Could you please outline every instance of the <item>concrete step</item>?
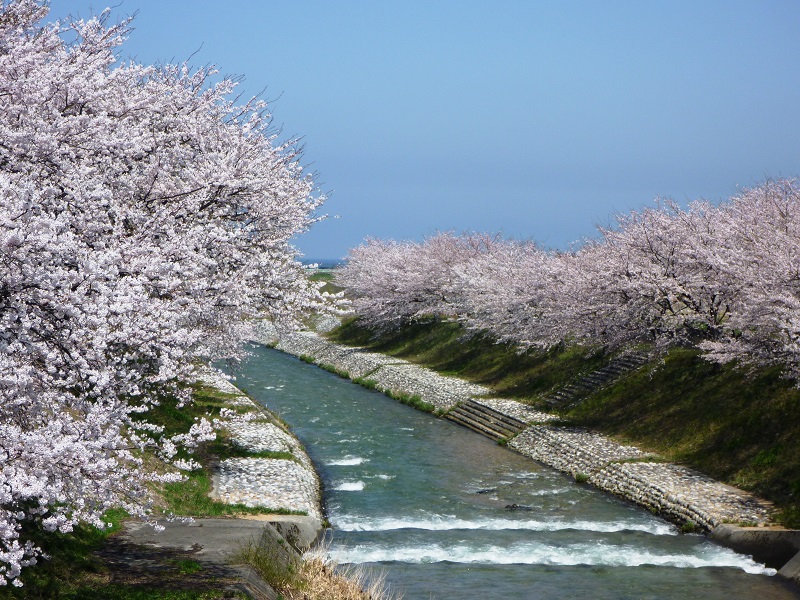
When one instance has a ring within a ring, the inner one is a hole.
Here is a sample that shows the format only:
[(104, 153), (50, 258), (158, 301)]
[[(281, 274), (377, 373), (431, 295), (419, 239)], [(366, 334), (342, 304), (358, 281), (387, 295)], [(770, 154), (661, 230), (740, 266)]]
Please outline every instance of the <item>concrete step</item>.
[(449, 412), (445, 418), (496, 440), (512, 437), (527, 426), (524, 422), (504, 414), (491, 408), (475, 402), (467, 400)]
[(631, 353), (616, 358), (602, 368), (589, 373), (543, 397), (544, 401), (549, 405), (555, 407), (574, 405), (581, 397), (588, 395), (625, 374), (640, 367), (647, 362), (647, 356), (639, 353)]
[(471, 400), (465, 400), (460, 406), (462, 409), (491, 418), (506, 425), (510, 428), (515, 429), (521, 429), (526, 427), (526, 423), (514, 417), (501, 412), (493, 408)]
[(453, 422), (473, 430), (494, 440), (498, 440), (508, 437), (508, 432), (491, 427), (484, 423), (474, 420), (467, 415), (459, 412), (455, 409), (444, 416), (445, 418)]
[(455, 409), (450, 413), (454, 418), (453, 420), (464, 420), (491, 430), (504, 437), (511, 435), (519, 431), (519, 428), (507, 424), (482, 414), (467, 410), (460, 407)]

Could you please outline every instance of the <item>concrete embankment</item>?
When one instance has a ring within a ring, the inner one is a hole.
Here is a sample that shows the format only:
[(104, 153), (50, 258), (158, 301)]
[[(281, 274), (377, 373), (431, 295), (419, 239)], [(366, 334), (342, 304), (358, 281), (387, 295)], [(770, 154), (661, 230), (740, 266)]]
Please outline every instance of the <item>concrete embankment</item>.
[[(491, 391), (487, 388), (442, 375), (404, 360), (333, 343), (312, 332), (299, 332), (281, 335), (266, 325), (257, 341), (313, 362), (321, 366), (395, 396), (416, 396), (445, 414), (465, 403), (483, 405), (492, 412), (509, 416), (521, 423), (521, 431), (508, 441), (509, 447), (542, 463), (572, 475), (577, 479), (629, 500), (686, 527), (712, 532), (712, 537), (721, 543), (754, 555), (756, 559), (776, 569), (785, 569), (780, 573), (800, 585), (800, 573), (790, 560), (798, 551), (780, 541), (785, 531), (771, 526), (771, 504), (746, 492), (721, 483), (688, 468), (667, 463), (658, 457), (632, 446), (621, 445), (597, 433), (580, 428), (560, 426), (552, 415), (536, 411), (514, 400), (489, 398)], [(758, 546), (737, 546), (733, 538), (715, 534), (733, 526), (742, 526), (762, 532)], [(781, 546), (781, 551), (763, 551), (772, 546)]]

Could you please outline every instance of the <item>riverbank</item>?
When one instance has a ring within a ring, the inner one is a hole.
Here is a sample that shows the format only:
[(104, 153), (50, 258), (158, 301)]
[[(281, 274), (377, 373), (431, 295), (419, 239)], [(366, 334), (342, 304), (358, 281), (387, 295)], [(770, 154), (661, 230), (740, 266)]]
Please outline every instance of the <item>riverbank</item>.
[[(67, 533), (24, 530), (21, 534), (41, 546), (48, 556), (22, 571), (22, 587), (7, 586), (0, 590), (0, 598), (23, 600), (57, 597), (69, 600), (209, 600), (219, 598), (277, 598), (279, 592), (292, 599), (285, 589), (299, 580), (280, 581), (261, 573), (261, 566), (291, 565), (295, 574), (316, 560), (301, 561), (302, 554), (317, 540), (323, 528), (319, 480), (303, 447), (280, 421), (233, 386), (218, 372), (208, 370), (202, 380), (191, 386), (192, 402), (186, 403), (171, 393), (163, 393), (147, 416), (151, 424), (166, 435), (184, 435), (201, 417), (217, 421), (216, 438), (182, 451), (180, 459), (193, 459), (199, 467), (186, 473), (182, 481), (154, 486), (151, 517), (160, 527), (129, 518), (122, 510), (111, 510), (104, 515), (110, 529), (100, 530), (84, 524)], [(142, 458), (152, 464), (157, 458), (146, 453)]]
[[(715, 481), (687, 468), (666, 463), (657, 457), (630, 446), (626, 446), (584, 429), (560, 426), (552, 422), (552, 415), (533, 410), (525, 404), (508, 399), (488, 400), (482, 397), (491, 393), (487, 388), (442, 375), (404, 360), (357, 348), (335, 344), (311, 332), (303, 332), (277, 336), (276, 332), (265, 329), (258, 341), (273, 345), (277, 348), (406, 401), (444, 414), (466, 400), (489, 403), (494, 409), (525, 421), (526, 428), (509, 442), (510, 447), (536, 460), (572, 475), (577, 479), (623, 497), (684, 526), (686, 530), (701, 529), (711, 531), (728, 524), (754, 526), (765, 533), (771, 531), (770, 504), (750, 494)], [(773, 561), (789, 561), (790, 555), (771, 559), (776, 569), (784, 566)], [(797, 546), (786, 546), (796, 553), (800, 550), (800, 539)], [(793, 573), (784, 573), (791, 579)]]
[(390, 597), (379, 579), (367, 578), (367, 572), (350, 569), (334, 569), (318, 542), (325, 529), (320, 480), (312, 463), (302, 444), (278, 418), (236, 387), (218, 371), (207, 369), (199, 383), (206, 394), (211, 394), (221, 425), (218, 435), (226, 446), (231, 444), (237, 449), (203, 466), (211, 471), (212, 484), (209, 501), (232, 507), (233, 515), (224, 518), (205, 516), (164, 522), (162, 532), (140, 522), (127, 522), (121, 532), (112, 538), (102, 551), (106, 564), (113, 566), (114, 576), (127, 581), (143, 581), (150, 586), (159, 587), (159, 579), (172, 564), (188, 565), (189, 569), (172, 578), (166, 585), (175, 586), (200, 578), (213, 595), (207, 597), (244, 597), (259, 600), (372, 600)]
[[(192, 515), (191, 521), (178, 519), (164, 522), (162, 531), (155, 531), (150, 525), (129, 520), (101, 551), (105, 563), (113, 566), (114, 576), (121, 581), (141, 581), (158, 587), (158, 577), (171, 562), (196, 565), (181, 576), (186, 582), (197, 575), (208, 580), (208, 587), (235, 597), (272, 600), (287, 596), (283, 585), (290, 586), (288, 571), (300, 571), (304, 554), (316, 543), (324, 529), (320, 483), (310, 459), (301, 444), (275, 417), (233, 385), (218, 371), (207, 369), (200, 382), (205, 389), (213, 391), (222, 426), (218, 434), (237, 449), (236, 455), (222, 458), (203, 468), (209, 469), (212, 483), (210, 501), (247, 509), (252, 514), (236, 514), (222, 518)], [(179, 586), (181, 577), (172, 583)]]
[[(309, 517), (300, 521), (311, 526), (314, 532), (313, 537), (301, 545), (307, 549), (323, 531), (323, 517), (320, 481), (312, 463), (299, 440), (270, 413), (246, 395), (217, 371), (208, 370), (204, 376), (203, 383), (217, 389), (227, 396), (227, 408), (236, 412), (238, 418), (225, 426), (226, 434), (235, 445), (247, 452), (250, 456), (222, 459), (214, 469), (212, 498), (221, 502), (261, 508), (266, 511), (304, 513)], [(287, 519), (278, 519), (275, 523), (285, 523)]]

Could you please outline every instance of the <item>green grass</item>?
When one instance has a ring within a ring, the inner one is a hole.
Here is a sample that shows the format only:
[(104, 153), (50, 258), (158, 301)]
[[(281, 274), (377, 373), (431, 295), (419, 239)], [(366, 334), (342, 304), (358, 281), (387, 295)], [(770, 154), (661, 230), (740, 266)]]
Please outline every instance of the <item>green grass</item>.
[(507, 397), (532, 402), (540, 395), (567, 383), (577, 374), (590, 372), (605, 364), (607, 359), (603, 355), (585, 348), (560, 346), (548, 351), (533, 350), (522, 353), (510, 344), (497, 344), (484, 335), (469, 335), (459, 323), (438, 321), (415, 323), (377, 337), (374, 332), (359, 325), (357, 320), (350, 319), (329, 334), (330, 340), (347, 345), (362, 346), (374, 351), (406, 359), (429, 367), (442, 374), (460, 377), (492, 388), (497, 396)]
[[(776, 504), (779, 521), (789, 527), (800, 528), (800, 390), (782, 376), (779, 368), (752, 370), (714, 364), (702, 359), (696, 350), (675, 347), (665, 356), (589, 396), (576, 407), (562, 415), (569, 424), (587, 426), (623, 441), (658, 453), (668, 460), (690, 466), (726, 483), (750, 491)], [(482, 335), (467, 336), (460, 324), (438, 321), (413, 324), (378, 336), (352, 319), (328, 335), (335, 342), (366, 347), (491, 387), (496, 395), (536, 404), (542, 395), (606, 364), (611, 357), (587, 348), (559, 347), (546, 351), (531, 351), (520, 354), (510, 345), (496, 343)]]
[(417, 409), (418, 410), (429, 413), (433, 413), (437, 410), (433, 404), (423, 401), (419, 395), (412, 395), (395, 392), (390, 390), (385, 393), (390, 397), (402, 403)]
[[(49, 533), (30, 527), (22, 531), (21, 538), (32, 540), (50, 556), (49, 560), (40, 559), (38, 565), (23, 570), (21, 588), (0, 587), (0, 599), (31, 600), (56, 598), (67, 600), (201, 600), (228, 597), (221, 591), (211, 589), (205, 584), (190, 586), (203, 589), (163, 589), (150, 585), (108, 585), (107, 567), (94, 553), (101, 548), (111, 534), (120, 529), (125, 514), (120, 511), (110, 511), (106, 520), (113, 523), (112, 529), (102, 531), (90, 526), (77, 527), (71, 534)], [(219, 460), (235, 457), (250, 457), (292, 460), (297, 459), (289, 452), (250, 452), (238, 446), (219, 434), (216, 440), (203, 444), (191, 455), (182, 450), (179, 456), (195, 458), (205, 468), (188, 473), (185, 481), (166, 485), (160, 490), (163, 510), (177, 515), (198, 517), (272, 513), (289, 514), (307, 514), (301, 511), (275, 510), (227, 504), (215, 501), (209, 497), (212, 487), (210, 467)], [(224, 393), (212, 388), (197, 386), (192, 389), (194, 403), (180, 407), (177, 398), (167, 395), (159, 399), (160, 405), (141, 416), (149, 421), (163, 426), (167, 434), (184, 433), (201, 416), (212, 418), (237, 395)], [(202, 565), (191, 559), (176, 559), (171, 566), (177, 577), (189, 577), (203, 569)]]
[(198, 572), (203, 569), (202, 565), (198, 562), (194, 560), (188, 559), (183, 559), (175, 561), (175, 565), (182, 574), (193, 574)]
[(378, 384), (376, 380), (365, 377), (359, 377), (354, 379), (353, 378), (353, 382), (366, 388), (372, 390), (376, 389)]
[(110, 529), (101, 530), (88, 526), (77, 527), (71, 534), (51, 533), (29, 527), (23, 527), (20, 538), (32, 541), (50, 556), (49, 560), (39, 559), (36, 567), (23, 569), (21, 579), (24, 587), (16, 588), (9, 586), (0, 589), (0, 598), (26, 599), (51, 598), (59, 598), (64, 590), (68, 591), (83, 587), (83, 581), (99, 575), (102, 570), (102, 566), (92, 553), (98, 549), (113, 532), (118, 531), (125, 515), (124, 511), (109, 511), (105, 516), (105, 520), (113, 524)]
[(350, 377), (348, 372), (340, 369), (333, 365), (326, 363), (317, 364), (319, 367), (344, 379), (349, 379)]
[(336, 294), (344, 290), (342, 288), (334, 283), (335, 278), (334, 274), (328, 271), (323, 272), (319, 271), (309, 275), (309, 280), (317, 282), (324, 282), (324, 284), (319, 291), (332, 294)]
[(780, 375), (780, 369), (774, 368), (751, 371), (730, 365), (722, 366), (704, 361), (695, 350), (676, 348), (669, 352), (662, 365), (652, 365), (591, 396), (567, 415), (570, 420), (655, 451), (672, 461), (692, 466), (713, 477), (773, 501), (780, 510), (782, 523), (791, 527), (800, 527), (800, 391)]
[(321, 281), (330, 282), (334, 281), (334, 274), (329, 271), (317, 271), (309, 276), (309, 280), (317, 282)]

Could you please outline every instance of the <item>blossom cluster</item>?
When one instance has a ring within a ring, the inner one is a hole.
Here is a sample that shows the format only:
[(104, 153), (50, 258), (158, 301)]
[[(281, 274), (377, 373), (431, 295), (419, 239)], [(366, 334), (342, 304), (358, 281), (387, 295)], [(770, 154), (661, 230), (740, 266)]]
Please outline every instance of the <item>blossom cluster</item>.
[(78, 522), (103, 526), (102, 515), (107, 508), (122, 506), (135, 515), (147, 515), (150, 500), (148, 481), (176, 479), (174, 470), (154, 469), (141, 459), (144, 449), (179, 467), (192, 465), (177, 453), (215, 435), (211, 423), (200, 419), (187, 434), (171, 438), (145, 416), (163, 388), (194, 380), (200, 363), (236, 353), (250, 321), (264, 316), (288, 323), (304, 310), (318, 307), (323, 299), (308, 279), (290, 239), (316, 221), (315, 211), (323, 200), (300, 166), (297, 143), (278, 141), (265, 105), (256, 99), (240, 106), (230, 100), (236, 81), (218, 77), (213, 69), (194, 70), (185, 65), (148, 66), (119, 60), (118, 51), (128, 32), (129, 21), (109, 25), (109, 12), (91, 19), (44, 23), (48, 6), (36, 0), (11, 0), (0, 3), (0, 584), (17, 583), (21, 568), (36, 561), (39, 550), (20, 538), (21, 524), (29, 521), (51, 531), (69, 532)]
[(374, 329), (391, 328), (416, 319), (433, 317), (458, 319), (469, 329), (487, 332), (498, 340), (526, 347), (548, 348), (558, 344), (600, 345), (612, 350), (643, 342), (664, 346), (676, 344), (697, 346), (710, 361), (784, 365), (788, 375), (800, 377), (800, 184), (795, 180), (768, 181), (715, 205), (701, 200), (684, 209), (672, 201), (657, 201), (656, 206), (618, 216), (613, 226), (600, 229), (600, 235), (569, 251), (546, 251), (533, 242), (506, 240), (486, 235), (441, 233), (420, 243), (371, 240), (351, 250), (346, 265), (338, 271), (337, 280), (346, 290), (363, 322)]

